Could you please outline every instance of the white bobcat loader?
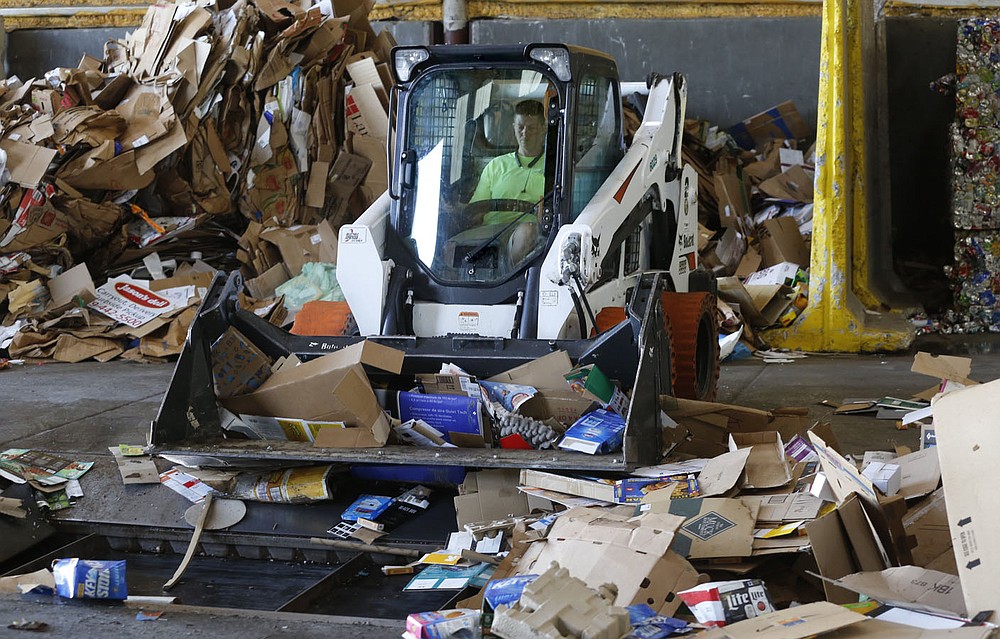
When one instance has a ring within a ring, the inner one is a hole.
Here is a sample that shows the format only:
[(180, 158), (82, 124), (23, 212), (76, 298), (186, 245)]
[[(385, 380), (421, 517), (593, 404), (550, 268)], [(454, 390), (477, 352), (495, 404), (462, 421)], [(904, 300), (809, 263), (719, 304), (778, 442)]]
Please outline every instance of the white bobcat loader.
[[(233, 458), (362, 461), (451, 465), (617, 470), (658, 462), (665, 450), (659, 410), (660, 395), (713, 400), (719, 373), (713, 278), (697, 264), (697, 175), (680, 154), (687, 91), (682, 75), (650, 77), (642, 123), (627, 150), (623, 138), (622, 95), (615, 61), (601, 52), (566, 44), (398, 47), (393, 52), (394, 87), (390, 102), (389, 189), (355, 222), (339, 229), (338, 279), (357, 325), (353, 335), (320, 337), (293, 336), (238, 308), (235, 297), (243, 284), (237, 273), (215, 284), (198, 316), (153, 429), (152, 440), (160, 451), (223, 461)], [(390, 446), (379, 450), (295, 448), (223, 440), (211, 378), (209, 345), (231, 324), (272, 357), (293, 353), (306, 360), (367, 338), (405, 351), (404, 374), (437, 372), (442, 362), (452, 362), (483, 378), (562, 348), (576, 364), (594, 363), (631, 394), (623, 453), (596, 457), (572, 452), (453, 449), (432, 451)], [(517, 103), (527, 100), (539, 102), (544, 114), (544, 187), (538, 200), (506, 199), (471, 201), (483, 169), (491, 159), (516, 150), (512, 124)], [(526, 249), (513, 251), (510, 235), (527, 233)], [(501, 223), (483, 224), (485, 211), (500, 211)]]

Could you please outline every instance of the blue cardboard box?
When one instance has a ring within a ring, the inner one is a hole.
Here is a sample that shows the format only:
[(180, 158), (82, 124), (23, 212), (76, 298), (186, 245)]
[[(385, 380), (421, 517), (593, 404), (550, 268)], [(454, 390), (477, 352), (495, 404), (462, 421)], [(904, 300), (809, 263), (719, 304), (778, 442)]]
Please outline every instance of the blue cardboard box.
[(623, 441), (626, 424), (624, 418), (617, 414), (604, 409), (599, 409), (583, 416), (568, 429), (558, 446), (562, 449), (573, 450), (590, 454), (602, 454), (614, 452), (621, 448)]
[(398, 396), (399, 418), (404, 422), (414, 419), (422, 420), (444, 434), (444, 439), (453, 445), (470, 447), (482, 446), (489, 442), (489, 429), (482, 428), (484, 422), (479, 399), (460, 395), (436, 395), (407, 392), (399, 392)]

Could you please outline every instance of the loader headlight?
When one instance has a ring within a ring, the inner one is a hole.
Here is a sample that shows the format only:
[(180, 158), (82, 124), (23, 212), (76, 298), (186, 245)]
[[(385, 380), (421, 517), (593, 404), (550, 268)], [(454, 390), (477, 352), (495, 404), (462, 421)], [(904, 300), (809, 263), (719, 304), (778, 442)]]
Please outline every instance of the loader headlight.
[(558, 79), (565, 82), (570, 80), (572, 76), (570, 67), (569, 56), (569, 52), (563, 48), (535, 48), (530, 51), (529, 56), (533, 59), (547, 65), (555, 74)]
[(413, 67), (429, 58), (429, 52), (424, 48), (416, 47), (418, 48), (402, 48), (394, 50), (394, 67), (397, 78), (399, 82), (406, 82), (410, 79)]

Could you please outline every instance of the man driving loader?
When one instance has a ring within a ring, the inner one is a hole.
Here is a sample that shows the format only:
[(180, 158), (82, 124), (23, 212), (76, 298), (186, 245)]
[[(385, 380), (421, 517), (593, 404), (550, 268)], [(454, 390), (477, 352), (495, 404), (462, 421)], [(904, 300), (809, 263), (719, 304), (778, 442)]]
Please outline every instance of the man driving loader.
[[(490, 161), (484, 169), (470, 203), (498, 200), (519, 200), (534, 206), (543, 196), (545, 179), (544, 168), (544, 155), (546, 124), (542, 102), (534, 100), (525, 100), (516, 104), (513, 126), (518, 146), (514, 152), (499, 156)], [(525, 215), (524, 211), (492, 210), (482, 214), (481, 219), (472, 220), (473, 224), (499, 225), (512, 223), (520, 217), (522, 221), (511, 231), (508, 243), (508, 251), (513, 263), (517, 263), (531, 251), (538, 239), (537, 226), (537, 212)]]

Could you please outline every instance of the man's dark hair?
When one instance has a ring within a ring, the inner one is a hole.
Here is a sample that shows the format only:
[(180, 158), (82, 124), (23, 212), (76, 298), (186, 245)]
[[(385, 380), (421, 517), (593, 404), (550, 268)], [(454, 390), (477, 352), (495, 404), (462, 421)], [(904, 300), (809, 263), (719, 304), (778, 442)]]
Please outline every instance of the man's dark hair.
[(541, 102), (534, 100), (525, 100), (515, 104), (515, 115), (544, 117), (544, 109)]

